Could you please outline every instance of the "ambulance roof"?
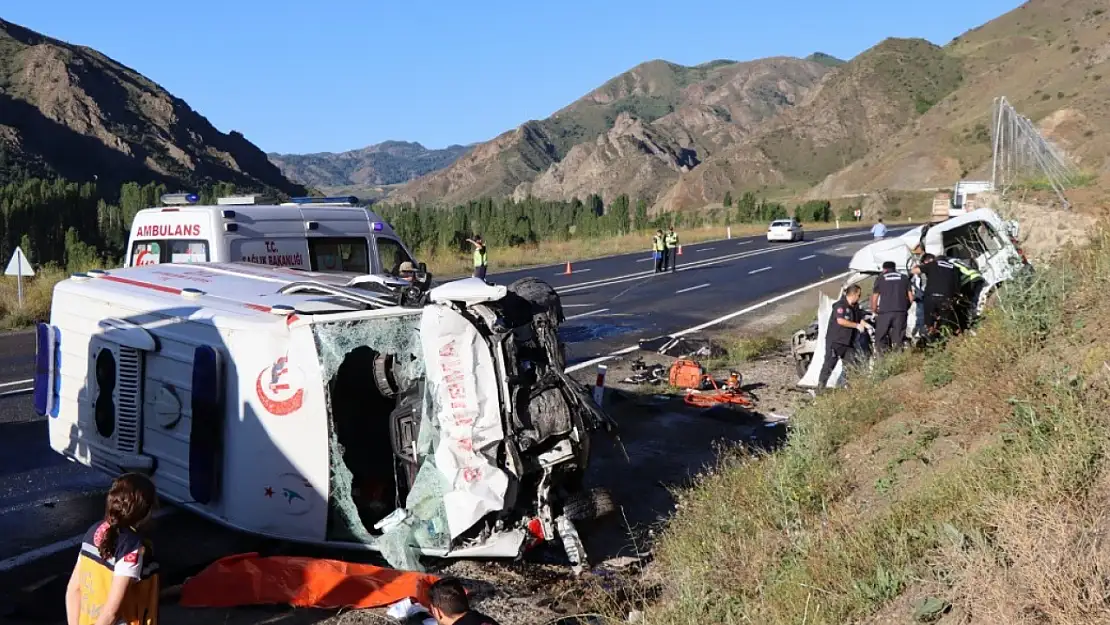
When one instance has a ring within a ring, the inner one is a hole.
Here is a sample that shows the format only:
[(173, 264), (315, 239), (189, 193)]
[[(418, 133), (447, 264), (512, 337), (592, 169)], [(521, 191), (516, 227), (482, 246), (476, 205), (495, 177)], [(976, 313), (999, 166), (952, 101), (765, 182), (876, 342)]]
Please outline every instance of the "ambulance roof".
[(396, 236), (390, 224), (369, 208), (359, 206), (306, 204), (302, 205), (240, 205), (230, 204), (228, 205), (181, 205), (145, 208), (137, 212), (136, 219), (153, 219), (163, 213), (199, 213), (223, 215), (225, 211), (236, 215), (228, 219), (234, 219), (241, 215), (248, 218), (271, 217), (297, 219), (305, 219), (304, 209), (314, 210), (311, 219), (320, 221), (329, 212), (334, 212), (338, 215), (354, 212), (366, 216), (368, 223), (382, 223), (380, 233)]
[[(60, 291), (91, 294), (106, 301), (119, 303), (122, 307), (149, 312), (189, 310), (188, 314), (176, 313), (190, 318), (232, 315), (244, 320), (270, 321), (290, 317), (293, 312), (304, 314), (336, 313), (396, 308), (396, 298), (391, 296), (388, 287), (373, 285), (368, 288), (350, 286), (351, 279), (400, 285), (397, 279), (359, 274), (321, 273), (245, 263), (200, 263), (196, 264), (158, 264), (77, 274), (56, 286)], [(306, 281), (338, 290), (334, 296), (319, 292), (281, 293), (284, 288)], [(348, 294), (365, 298), (363, 303), (349, 298)]]

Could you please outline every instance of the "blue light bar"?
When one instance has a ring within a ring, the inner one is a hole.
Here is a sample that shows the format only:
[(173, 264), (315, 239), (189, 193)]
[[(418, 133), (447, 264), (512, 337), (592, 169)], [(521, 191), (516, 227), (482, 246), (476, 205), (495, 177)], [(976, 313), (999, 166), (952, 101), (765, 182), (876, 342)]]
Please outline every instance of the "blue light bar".
[(373, 222), (373, 229), (375, 232), (379, 232), (383, 231), (383, 226), (382, 222)]
[(171, 205), (196, 204), (199, 200), (199, 196), (194, 193), (176, 193), (172, 194), (165, 194), (161, 196), (160, 200), (162, 204)]
[(358, 205), (361, 201), (355, 196), (339, 196), (335, 197), (301, 197), (291, 198), (290, 202), (297, 204), (330, 204), (353, 205)]

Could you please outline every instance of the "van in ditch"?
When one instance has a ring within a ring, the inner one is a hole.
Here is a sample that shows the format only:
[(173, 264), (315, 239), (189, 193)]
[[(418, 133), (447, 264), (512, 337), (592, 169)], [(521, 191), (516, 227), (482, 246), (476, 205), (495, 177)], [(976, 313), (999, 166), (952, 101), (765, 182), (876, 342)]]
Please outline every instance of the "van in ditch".
[(402, 262), (414, 260), (411, 253), (387, 223), (372, 211), (358, 205), (358, 197), (319, 198), (307, 197), (280, 204), (256, 204), (253, 196), (217, 199), (217, 205), (199, 205), (196, 194), (167, 194), (161, 199), (165, 206), (140, 210), (133, 218), (124, 267), (174, 263), (242, 262), (322, 272), (346, 272), (366, 274), (396, 274)]
[[(971, 312), (975, 316), (979, 315), (1001, 285), (1022, 271), (1029, 270), (1031, 266), (1018, 244), (1019, 223), (1005, 219), (992, 209), (982, 208), (936, 223), (927, 224), (914, 228), (899, 236), (872, 243), (857, 251), (849, 263), (850, 274), (842, 285), (841, 294), (850, 284), (857, 284), (881, 274), (883, 262), (893, 261), (898, 270), (908, 274), (920, 259), (913, 251), (920, 246), (924, 253), (960, 259), (977, 268), (982, 275), (984, 284)], [(818, 308), (818, 318), (808, 327), (797, 331), (792, 337), (791, 348), (802, 386), (816, 386), (824, 354), (825, 331), (833, 300), (821, 294)], [(907, 339), (916, 339), (917, 306), (915, 302), (907, 313)], [(829, 381), (829, 386), (836, 386), (842, 367), (838, 363)], [(859, 304), (867, 314), (869, 294), (865, 293)]]
[(164, 499), (239, 531), (290, 541), (381, 552), (396, 568), (419, 569), (419, 556), (510, 558), (541, 542), (557, 540), (577, 568), (586, 562), (576, 524), (614, 511), (607, 492), (583, 486), (594, 432), (614, 426), (582, 386), (568, 377), (558, 328), (564, 317), (558, 295), (543, 281), (525, 278), (505, 287), (470, 278), (431, 288), (384, 276), (301, 271), (243, 263), (208, 263), (192, 265), (151, 265), (74, 275), (55, 286), (50, 322), (39, 325), (34, 405), (46, 417), (53, 451), (113, 476), (133, 470), (150, 475)]

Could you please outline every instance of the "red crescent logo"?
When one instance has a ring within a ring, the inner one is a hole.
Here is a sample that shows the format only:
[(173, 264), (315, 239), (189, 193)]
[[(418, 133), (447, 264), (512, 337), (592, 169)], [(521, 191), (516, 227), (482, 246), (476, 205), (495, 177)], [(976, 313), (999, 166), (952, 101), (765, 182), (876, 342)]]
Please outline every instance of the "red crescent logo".
[[(256, 381), (256, 395), (265, 410), (271, 414), (279, 416), (285, 416), (297, 411), (302, 407), (304, 396), (304, 388), (298, 388), (292, 395), (282, 399), (277, 398), (290, 390), (290, 384), (277, 382), (289, 372), (286, 357), (282, 357), (272, 366), (267, 367), (260, 371)], [(264, 384), (263, 379), (269, 373), (271, 377), (270, 383)]]

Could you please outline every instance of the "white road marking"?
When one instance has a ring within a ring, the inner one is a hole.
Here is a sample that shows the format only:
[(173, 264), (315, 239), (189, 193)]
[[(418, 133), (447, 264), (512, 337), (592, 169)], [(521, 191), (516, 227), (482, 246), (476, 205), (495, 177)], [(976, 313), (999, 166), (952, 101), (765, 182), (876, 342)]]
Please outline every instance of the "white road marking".
[[(814, 245), (819, 241), (805, 241), (803, 242), (789, 243), (771, 248), (767, 248), (735, 253), (686, 263), (677, 269), (678, 272), (718, 264), (742, 258), (746, 258), (798, 247)], [(657, 274), (653, 271), (644, 271), (635, 273), (590, 281), (570, 285), (555, 289), (560, 295), (601, 286), (607, 286), (629, 281), (647, 279)], [(856, 232), (837, 235), (828, 239), (840, 239), (854, 237), (865, 236), (867, 232)]]
[[(848, 271), (779, 295), (769, 299), (702, 324), (669, 335), (674, 338), (697, 332), (770, 305), (800, 294), (806, 291), (825, 284), (848, 277), (852, 272)], [(640, 349), (639, 344), (615, 351), (607, 355), (568, 367), (565, 371), (569, 373), (611, 360), (620, 356), (634, 352)]]
[[(34, 549), (22, 553), (4, 560), (0, 561), (0, 573), (5, 573), (39, 559), (44, 558), (69, 549), (77, 548), (84, 538), (84, 534), (82, 534)], [(156, 520), (178, 512), (177, 508), (167, 508), (158, 509), (151, 517)]]
[(5, 388), (13, 386), (22, 386), (34, 383), (33, 382), (33, 379), (26, 379), (22, 380), (7, 382), (0, 383), (0, 388)]
[(710, 283), (705, 283), (700, 285), (679, 290), (674, 293), (676, 294), (680, 294), (696, 290), (710, 286)]
[(650, 258), (646, 258), (640, 259), (636, 261), (637, 263), (642, 262), (647, 262), (655, 260), (653, 257), (648, 257)]
[(816, 255), (809, 255), (798, 259), (801, 261), (803, 261), (811, 259), (816, 258)]
[(557, 274), (555, 275), (567, 275), (587, 272), (591, 271), (590, 267), (585, 269), (572, 270), (569, 274), (565, 272)]
[(846, 248), (848, 246), (840, 246), (836, 248), (834, 248), (834, 251), (840, 251)]
[(34, 391), (33, 387), (28, 387), (30, 388), (19, 389), (0, 392), (0, 398), (31, 393)]
[(754, 270), (747, 272), (750, 274), (749, 275), (758, 273), (772, 269), (772, 266), (769, 266)]
[(714, 247), (706, 247), (708, 248), (703, 248), (695, 250), (693, 251), (697, 252), (701, 252), (713, 250), (716, 248)]
[(605, 312), (609, 310), (608, 308), (605, 308), (596, 310), (567, 317), (566, 318), (567, 321), (594, 315)]
[(753, 243), (753, 241), (742, 241), (744, 242), (740, 242), (736, 245), (747, 245)]
[(591, 307), (595, 305), (591, 303), (586, 303), (584, 304), (562, 304), (563, 308), (578, 308)]

